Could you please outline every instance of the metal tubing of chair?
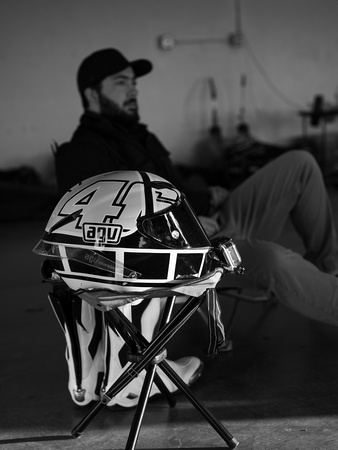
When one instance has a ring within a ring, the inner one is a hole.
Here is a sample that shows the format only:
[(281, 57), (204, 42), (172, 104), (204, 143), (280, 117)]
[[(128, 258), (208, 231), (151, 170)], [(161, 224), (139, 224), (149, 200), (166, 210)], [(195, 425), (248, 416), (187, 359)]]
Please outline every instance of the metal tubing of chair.
[(125, 450), (134, 450), (139, 436), (140, 430), (146, 407), (149, 397), (154, 377), (156, 370), (156, 364), (150, 364), (147, 368), (146, 375), (143, 384), (139, 399), (130, 430)]
[[(125, 320), (121, 314), (116, 314), (113, 319), (110, 314), (106, 316), (108, 320), (119, 332), (124, 339), (126, 338), (126, 333), (128, 336), (128, 341), (126, 340), (127, 345), (129, 346), (129, 340), (131, 336), (135, 342), (138, 349), (145, 349), (149, 344), (149, 343), (140, 332), (138, 328), (131, 322)], [(155, 373), (154, 381), (164, 397), (166, 398), (170, 407), (174, 407), (176, 404), (176, 399), (172, 395), (165, 384), (157, 373)], [(175, 300), (175, 297), (170, 297), (163, 313), (162, 322), (162, 327), (166, 324), (170, 318)], [(139, 352), (136, 356), (140, 354), (139, 358), (143, 358)], [(130, 350), (132, 351), (135, 346), (134, 344)]]
[(78, 438), (89, 424), (98, 414), (105, 406), (104, 402), (99, 401), (79, 423), (79, 424), (72, 429), (71, 434), (74, 437)]
[[(115, 382), (107, 391), (105, 395), (107, 399), (111, 398), (119, 392), (135, 377), (151, 362), (164, 347), (171, 337), (176, 333), (198, 308), (205, 298), (197, 297), (190, 297), (186, 304), (184, 304), (171, 320), (161, 329), (156, 337), (149, 343), (142, 334), (138, 337), (148, 346), (141, 352), (139, 361), (130, 365), (126, 371), (122, 373), (120, 377)], [(117, 307), (116, 309), (108, 311), (107, 314), (111, 314), (112, 321), (117, 314), (123, 321), (128, 322), (128, 326), (132, 325), (120, 310)]]
[(168, 297), (167, 299), (163, 313), (162, 320), (160, 326), (161, 329), (164, 325), (168, 323), (171, 317), (174, 305), (175, 305), (176, 297), (178, 296), (171, 296), (173, 297)]
[[(144, 345), (140, 345), (141, 336), (142, 336), (141, 332), (136, 328), (134, 324), (130, 322), (122, 312), (117, 308), (107, 311), (106, 311), (104, 315), (106, 319), (113, 329), (116, 329), (123, 338), (132, 354), (139, 354), (144, 347)], [(116, 314), (118, 310), (121, 314)]]
[[(161, 329), (153, 340), (149, 343), (140, 332), (139, 337), (147, 346), (142, 353), (142, 361), (138, 363), (143, 366), (141, 370), (160, 352), (169, 340), (187, 321), (198, 308), (204, 300), (204, 297), (190, 297), (184, 305), (179, 310), (171, 320)], [(115, 314), (126, 321), (126, 319), (122, 312), (117, 308), (114, 310), (109, 311), (109, 313)], [(128, 326), (134, 326), (129, 321)]]
[[(169, 340), (183, 325), (199, 307), (202, 302), (204, 301), (205, 297), (190, 297), (170, 321), (160, 331), (153, 341), (146, 347), (142, 353), (142, 357), (139, 362), (131, 364), (126, 371), (122, 373), (120, 377), (115, 382), (107, 391), (103, 398), (92, 409), (72, 431), (73, 437), (78, 437), (103, 407), (110, 400), (125, 387), (129, 384), (129, 382), (141, 372), (152, 360), (159, 352)], [(129, 321), (118, 308), (116, 308), (105, 313), (111, 315), (112, 321), (117, 314), (124, 321)]]
[(162, 380), (158, 373), (155, 373), (154, 380), (155, 383), (158, 388), (167, 401), (169, 406), (172, 408), (176, 405), (177, 401), (176, 399), (169, 390), (165, 384)]
[(164, 359), (159, 365), (165, 374), (182, 390), (189, 400), (224, 440), (231, 449), (235, 448), (239, 443), (226, 428), (222, 425), (220, 421), (214, 417), (210, 411), (196, 398), (186, 383), (182, 380)]

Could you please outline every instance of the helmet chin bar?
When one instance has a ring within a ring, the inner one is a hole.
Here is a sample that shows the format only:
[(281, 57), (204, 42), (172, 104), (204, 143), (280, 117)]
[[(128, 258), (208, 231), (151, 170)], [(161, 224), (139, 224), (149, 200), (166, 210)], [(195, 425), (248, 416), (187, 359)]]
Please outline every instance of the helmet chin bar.
[[(240, 265), (242, 261), (236, 246), (230, 238), (223, 236), (214, 238), (211, 241), (212, 246), (209, 253), (209, 260), (212, 264), (207, 273), (198, 278), (181, 283), (177, 285), (171, 284), (166, 287), (159, 288), (155, 287), (142, 291), (130, 291), (116, 290), (109, 288), (81, 288), (72, 292), (76, 295), (90, 303), (95, 307), (101, 309), (105, 309), (105, 307), (119, 306), (146, 298), (157, 297), (164, 297), (170, 295), (189, 295), (200, 296), (208, 288), (215, 288), (218, 282), (226, 273), (243, 275), (245, 270)], [(48, 260), (45, 260), (41, 267), (41, 271), (44, 281), (54, 284), (66, 284), (61, 276), (55, 272)]]
[(239, 266), (242, 261), (236, 246), (230, 238), (226, 237), (216, 237), (211, 242), (213, 247), (211, 251), (211, 258), (214, 264), (214, 268), (205, 275), (182, 284), (169, 286), (166, 288), (153, 288), (140, 292), (120, 292), (108, 289), (80, 289), (74, 293), (97, 309), (105, 310), (142, 300), (146, 298), (165, 297), (172, 295), (179, 296), (193, 296), (197, 297), (202, 295), (208, 290), (215, 289), (221, 277), (228, 272), (242, 275), (245, 269)]
[(242, 261), (239, 253), (236, 246), (233, 242), (232, 239), (224, 236), (212, 238), (211, 243), (215, 253), (216, 259), (221, 265), (224, 269), (231, 273), (244, 274), (245, 269), (242, 267), (240, 265)]

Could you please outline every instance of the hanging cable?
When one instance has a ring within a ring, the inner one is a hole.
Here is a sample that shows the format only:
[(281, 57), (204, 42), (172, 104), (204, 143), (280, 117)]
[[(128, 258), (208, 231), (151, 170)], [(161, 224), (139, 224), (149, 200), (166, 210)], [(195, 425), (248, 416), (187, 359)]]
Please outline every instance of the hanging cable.
[(294, 109), (298, 110), (303, 107), (303, 106), (287, 97), (275, 84), (262, 65), (255, 54), (254, 50), (249, 41), (243, 33), (243, 43), (248, 55), (254, 66), (258, 71), (266, 83), (273, 92), (286, 104), (290, 107)]
[(241, 5), (240, 0), (234, 0), (235, 27), (236, 31), (235, 33), (238, 37), (238, 39), (242, 44), (245, 48), (250, 59), (257, 71), (259, 72), (263, 79), (272, 91), (285, 103), (290, 107), (297, 109), (302, 108), (302, 106), (292, 100), (285, 95), (276, 85), (268, 74), (263, 66), (260, 62), (253, 48), (245, 34), (243, 30)]

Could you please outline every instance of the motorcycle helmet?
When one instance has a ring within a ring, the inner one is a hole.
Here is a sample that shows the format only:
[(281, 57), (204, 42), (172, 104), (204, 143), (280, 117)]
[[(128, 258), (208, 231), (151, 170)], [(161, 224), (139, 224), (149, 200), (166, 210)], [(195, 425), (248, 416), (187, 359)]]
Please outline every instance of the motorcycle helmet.
[(45, 232), (33, 251), (47, 258), (58, 276), (74, 291), (85, 289), (106, 289), (121, 292), (141, 291), (156, 287), (168, 287), (199, 278), (207, 271), (208, 254), (213, 247), (184, 195), (170, 183), (161, 177), (147, 172), (133, 171), (115, 171), (92, 177), (76, 185), (63, 196), (56, 206), (45, 228)]

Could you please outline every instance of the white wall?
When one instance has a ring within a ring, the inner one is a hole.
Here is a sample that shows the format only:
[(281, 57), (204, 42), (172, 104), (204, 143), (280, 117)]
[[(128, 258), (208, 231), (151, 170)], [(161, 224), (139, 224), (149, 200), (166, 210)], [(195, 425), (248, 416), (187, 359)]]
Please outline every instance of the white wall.
[[(309, 105), (318, 92), (332, 102), (338, 85), (338, 29), (337, 25), (338, 5), (337, 0), (241, 0), (242, 24), (249, 45), (236, 50), (228, 45), (227, 38), (235, 29), (234, 0), (57, 0), (0, 0), (0, 85), (2, 106), (0, 110), (0, 170), (26, 164), (34, 166), (47, 182), (54, 180), (50, 144), (53, 139), (62, 142), (70, 137), (82, 111), (75, 84), (76, 70), (82, 59), (94, 50), (108, 46), (119, 48), (130, 59), (145, 57), (151, 59), (156, 67), (153, 73), (139, 81), (141, 114), (143, 121), (149, 124), (172, 153), (174, 161), (193, 162), (195, 143), (204, 136), (210, 123), (210, 105), (206, 79), (211, 76), (216, 81), (223, 132), (229, 136), (233, 132), (240, 106), (240, 75), (245, 74), (248, 80), (245, 96), (246, 118), (257, 138), (279, 141), (301, 132), (301, 123), (296, 111)], [(162, 51), (157, 44), (158, 37), (165, 32), (173, 33), (178, 42), (172, 51)]]

